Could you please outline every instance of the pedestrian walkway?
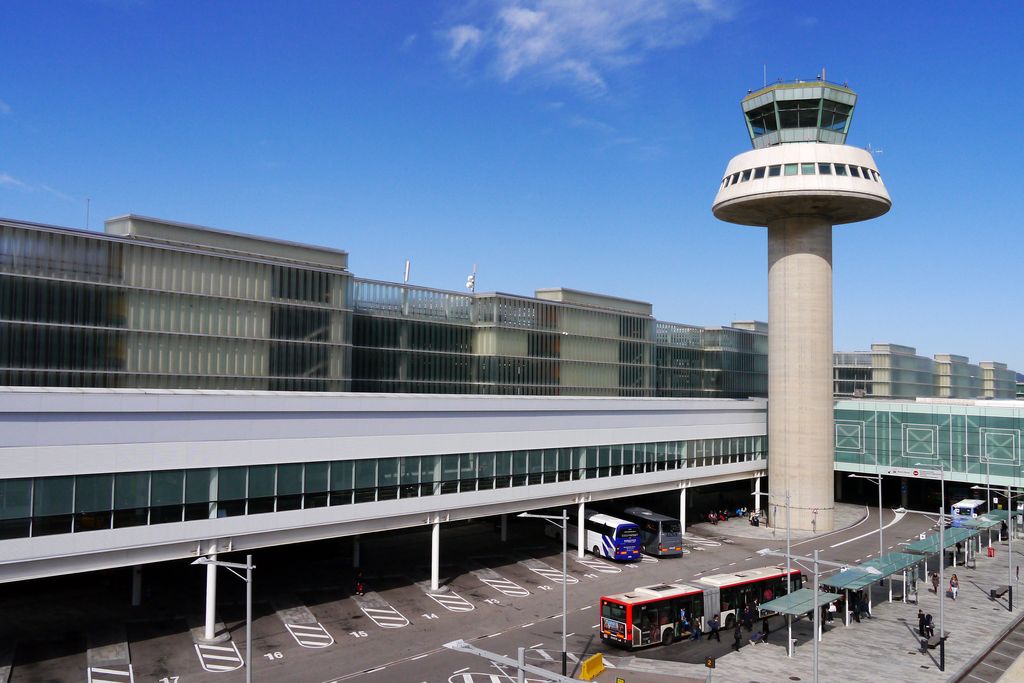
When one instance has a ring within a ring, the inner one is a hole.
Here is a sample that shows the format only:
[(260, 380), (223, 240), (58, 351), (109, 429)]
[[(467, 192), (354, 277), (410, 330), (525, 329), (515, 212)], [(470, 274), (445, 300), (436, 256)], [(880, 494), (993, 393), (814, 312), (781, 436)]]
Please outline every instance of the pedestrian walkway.
[[(946, 682), (983, 650), (1013, 622), (1024, 616), (1023, 600), (1014, 599), (1013, 615), (1008, 611), (1006, 598), (991, 600), (990, 589), (1006, 584), (1008, 576), (1006, 543), (997, 545), (996, 558), (979, 557), (976, 569), (956, 568), (961, 587), (958, 600), (933, 593), (920, 582), (919, 604), (897, 602), (887, 603), (888, 587), (873, 586), (873, 618), (845, 627), (840, 619), (827, 626), (819, 645), (819, 681), (848, 680), (864, 681), (881, 680)], [(794, 623), (793, 632), (796, 643), (792, 659), (786, 656), (785, 629), (777, 617), (768, 644), (749, 644), (746, 639), (741, 650), (718, 658), (712, 679), (764, 683), (782, 683), (795, 680), (813, 681), (811, 622), (804, 617)], [(682, 678), (704, 678), (708, 670), (699, 664), (646, 660), (640, 657), (625, 656), (616, 661), (618, 676), (634, 671), (636, 676), (624, 676), (630, 683), (677, 682)], [(939, 670), (939, 650), (922, 648), (922, 640), (917, 631), (917, 608), (933, 615), (938, 633), (939, 599), (945, 600), (944, 622), (947, 634), (945, 672)], [(1024, 557), (1015, 551), (1016, 562), (1024, 562)], [(896, 581), (897, 597), (903, 587)], [(1006, 667), (1012, 670), (1014, 663), (1006, 662)], [(671, 647), (686, 647), (685, 642)], [(613, 677), (597, 679), (615, 681)]]
[[(706, 521), (687, 525), (687, 531), (693, 530), (699, 534), (707, 536), (715, 535), (776, 541), (786, 539), (784, 508), (777, 520), (782, 526), (778, 528), (762, 525), (755, 527), (751, 525), (748, 517), (733, 517), (715, 524)], [(834, 528), (838, 530), (850, 527), (858, 523), (868, 515), (866, 506), (836, 502), (834, 516)], [(813, 537), (816, 532), (797, 530), (791, 530), (792, 540), (801, 540)]]

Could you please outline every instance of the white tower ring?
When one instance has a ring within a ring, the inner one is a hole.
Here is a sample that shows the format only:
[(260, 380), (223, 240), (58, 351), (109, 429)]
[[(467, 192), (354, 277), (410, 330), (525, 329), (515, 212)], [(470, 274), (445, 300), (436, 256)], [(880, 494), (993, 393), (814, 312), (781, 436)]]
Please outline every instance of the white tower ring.
[(721, 220), (744, 225), (763, 226), (776, 219), (797, 216), (819, 216), (833, 225), (867, 220), (885, 214), (891, 206), (891, 201), (873, 158), (869, 152), (860, 148), (844, 145), (805, 142), (778, 145), (744, 152), (734, 157), (729, 163), (712, 208), (714, 215)]

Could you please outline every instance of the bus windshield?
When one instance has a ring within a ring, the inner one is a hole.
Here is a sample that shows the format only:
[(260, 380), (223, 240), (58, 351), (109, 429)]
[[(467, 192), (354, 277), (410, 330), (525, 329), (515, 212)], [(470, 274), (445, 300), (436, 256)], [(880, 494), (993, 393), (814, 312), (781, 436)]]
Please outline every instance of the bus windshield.
[(662, 532), (670, 534), (681, 534), (681, 523), (675, 520), (671, 520), (662, 522)]

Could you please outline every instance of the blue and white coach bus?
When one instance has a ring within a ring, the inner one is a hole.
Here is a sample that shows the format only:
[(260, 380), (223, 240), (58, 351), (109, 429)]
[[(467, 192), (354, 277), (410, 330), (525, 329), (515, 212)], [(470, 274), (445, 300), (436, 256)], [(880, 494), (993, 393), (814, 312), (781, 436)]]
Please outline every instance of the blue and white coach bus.
[[(635, 523), (600, 513), (587, 513), (585, 517), (584, 536), (585, 548), (590, 549), (594, 555), (618, 561), (635, 561), (640, 559), (640, 549), (641, 543), (639, 526)], [(567, 531), (567, 544), (577, 546), (578, 528), (570, 522)]]

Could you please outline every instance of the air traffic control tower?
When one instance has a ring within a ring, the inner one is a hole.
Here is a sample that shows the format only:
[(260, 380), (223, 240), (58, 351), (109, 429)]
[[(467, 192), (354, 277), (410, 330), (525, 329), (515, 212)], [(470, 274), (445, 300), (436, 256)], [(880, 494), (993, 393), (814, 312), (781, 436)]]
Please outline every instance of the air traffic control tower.
[(736, 155), (728, 165), (713, 205), (714, 216), (726, 222), (768, 228), (769, 353), (768, 364), (769, 511), (769, 523), (784, 527), (787, 492), (790, 497), (792, 529), (831, 531), (834, 521), (834, 491), (832, 285), (832, 226), (876, 218), (887, 212), (892, 204), (870, 152), (845, 144), (857, 96), (850, 88), (816, 80), (774, 84), (747, 95), (741, 103), (753, 150)]

